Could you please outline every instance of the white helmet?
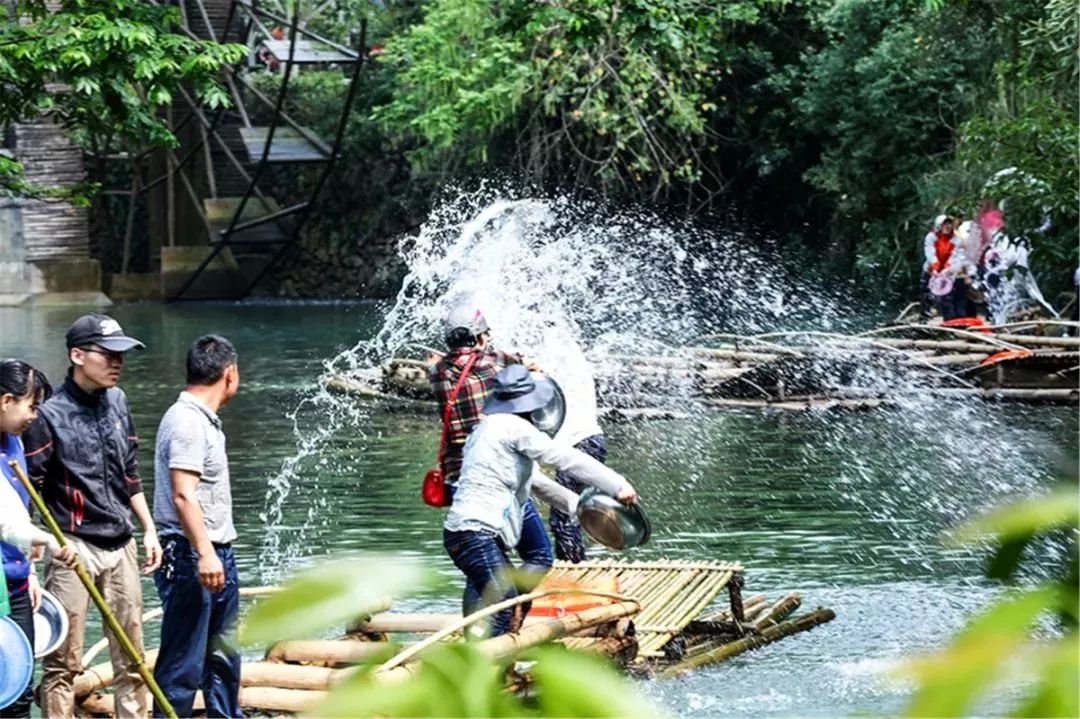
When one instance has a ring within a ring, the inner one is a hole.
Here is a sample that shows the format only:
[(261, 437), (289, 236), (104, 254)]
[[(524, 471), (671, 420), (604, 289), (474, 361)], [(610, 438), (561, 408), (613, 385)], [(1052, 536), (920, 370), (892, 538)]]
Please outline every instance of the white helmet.
[(937, 231), (941, 230), (946, 221), (952, 221), (951, 217), (945, 214), (941, 214), (936, 217), (934, 221), (933, 228), (936, 232)]
[(489, 326), (480, 310), (472, 303), (459, 303), (450, 310), (445, 321), (445, 331), (448, 335), (458, 329), (462, 329), (474, 336), (478, 336), (489, 330)]

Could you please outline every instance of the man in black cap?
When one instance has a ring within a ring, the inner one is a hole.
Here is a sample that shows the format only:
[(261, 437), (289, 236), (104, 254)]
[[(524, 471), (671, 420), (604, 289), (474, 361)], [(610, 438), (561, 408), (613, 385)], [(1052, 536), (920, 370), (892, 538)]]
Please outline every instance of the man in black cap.
[[(40, 407), (39, 417), (23, 434), (29, 473), (42, 492), (44, 500), (138, 652), (142, 653), (142, 600), (137, 553), (129, 511), (135, 515), (143, 529), (144, 575), (154, 571), (161, 564), (161, 548), (139, 477), (137, 458), (137, 436), (124, 392), (117, 387), (128, 350), (145, 348), (141, 342), (126, 335), (117, 321), (99, 313), (82, 316), (70, 326), (66, 338), (70, 367), (62, 388)], [(68, 611), (69, 633), (58, 649), (43, 660), (42, 709), (45, 717), (73, 716), (75, 707), (73, 681), (80, 672), (89, 596), (74, 570), (54, 558), (47, 564), (45, 586)], [(115, 712), (118, 717), (146, 717), (148, 709), (148, 694), (134, 663), (126, 655), (114, 636), (109, 633), (109, 649), (115, 677)]]

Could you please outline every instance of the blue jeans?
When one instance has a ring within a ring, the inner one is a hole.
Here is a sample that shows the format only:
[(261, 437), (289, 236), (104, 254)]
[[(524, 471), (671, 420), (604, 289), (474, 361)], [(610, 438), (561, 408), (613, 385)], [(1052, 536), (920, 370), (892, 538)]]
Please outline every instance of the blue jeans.
[[(153, 676), (179, 717), (192, 716), (195, 691), (202, 689), (208, 717), (243, 717), (239, 702), (240, 673), (241, 663), (239, 655), (223, 640), (235, 630), (239, 607), (239, 585), (234, 553), (230, 546), (214, 546), (224, 569), (225, 587), (221, 592), (211, 593), (200, 584), (197, 568), (198, 557), (186, 538), (170, 535), (163, 539), (163, 562), (153, 576), (164, 611), (161, 628), (161, 644)], [(164, 716), (155, 701), (154, 717)]]
[[(552, 507), (549, 518), (552, 532), (555, 538), (555, 552), (558, 559), (575, 563), (580, 563), (586, 559), (586, 552), (581, 527), (568, 515)], [(602, 463), (607, 459), (607, 445), (605, 435), (599, 434), (588, 437), (576, 444), (575, 448)], [(585, 485), (560, 471), (555, 478), (559, 484), (580, 495)]]
[[(520, 588), (507, 573), (514, 569), (501, 542), (494, 534), (477, 531), (444, 531), (444, 546), (455, 565), (465, 574), (466, 584), (463, 595), (463, 615), (468, 615), (480, 608), (518, 595)], [(533, 503), (527, 500), (524, 508), (522, 532), (516, 550), (523, 561), (521, 572), (527, 572), (539, 581), (552, 565), (552, 550), (542, 520)], [(497, 613), (491, 620), (490, 629), (491, 636), (498, 636), (510, 631), (513, 615), (512, 608)], [(529, 605), (523, 605), (522, 614), (527, 613)]]
[[(515, 549), (523, 563), (522, 570), (545, 573), (550, 569), (553, 563), (553, 555), (552, 546), (540, 515), (531, 499), (524, 504), (521, 536)], [(481, 607), (481, 592), (467, 582), (463, 602), (465, 607)], [(450, 486), (452, 498), (456, 487)]]

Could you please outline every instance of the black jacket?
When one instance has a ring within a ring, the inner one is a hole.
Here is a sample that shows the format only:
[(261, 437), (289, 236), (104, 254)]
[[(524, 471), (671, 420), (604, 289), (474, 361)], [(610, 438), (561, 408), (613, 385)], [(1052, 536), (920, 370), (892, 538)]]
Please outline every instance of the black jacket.
[(60, 390), (40, 407), (40, 417), (22, 434), (30, 477), (41, 491), (44, 501), (63, 531), (105, 549), (115, 549), (127, 543), (132, 535), (133, 527), (130, 517), (130, 497), (143, 491), (137, 464), (137, 437), (124, 392), (117, 387), (91, 394), (81, 389), (69, 375)]

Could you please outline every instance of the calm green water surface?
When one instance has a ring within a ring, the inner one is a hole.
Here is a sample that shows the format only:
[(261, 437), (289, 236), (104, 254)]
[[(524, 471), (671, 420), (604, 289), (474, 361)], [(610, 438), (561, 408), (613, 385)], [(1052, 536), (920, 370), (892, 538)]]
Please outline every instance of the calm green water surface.
[[(942, 533), (979, 509), (1043, 490), (1078, 449), (1076, 408), (915, 402), (903, 408), (851, 414), (709, 413), (691, 420), (608, 426), (611, 464), (634, 481), (654, 523), (654, 541), (634, 558), (734, 559), (747, 565), (747, 594), (801, 591), (805, 607), (830, 606), (839, 617), (831, 624), (681, 680), (644, 682), (643, 689), (678, 716), (892, 714), (902, 709), (908, 690), (882, 675), (899, 657), (939, 645), (997, 591), (980, 577), (980, 555), (944, 544)], [(316, 392), (323, 362), (378, 331), (380, 310), (373, 304), (267, 304), (122, 305), (110, 310), (129, 333), (147, 342), (147, 352), (132, 353), (123, 381), (139, 428), (143, 474), (150, 494), (154, 434), (159, 418), (181, 389), (185, 349), (197, 335), (215, 331), (232, 338), (241, 355), (242, 391), (222, 414), (229, 442), (241, 578), (244, 585), (265, 584), (296, 562), (356, 549), (412, 553), (424, 557), (453, 584), (444, 595), (411, 600), (407, 606), (435, 610), (456, 609), (460, 578), (441, 550), (441, 515), (418, 501), (418, 482), (435, 457), (437, 419), (305, 400)], [(59, 382), (65, 368), (64, 333), (80, 309), (0, 309), (0, 355), (24, 357)], [(1037, 551), (1034, 574), (1050, 571), (1058, 557), (1052, 544)], [(342, 429), (319, 440), (333, 413)], [(148, 606), (158, 605), (150, 579), (143, 583)], [(989, 707), (999, 712), (1009, 702), (1007, 692)]]

